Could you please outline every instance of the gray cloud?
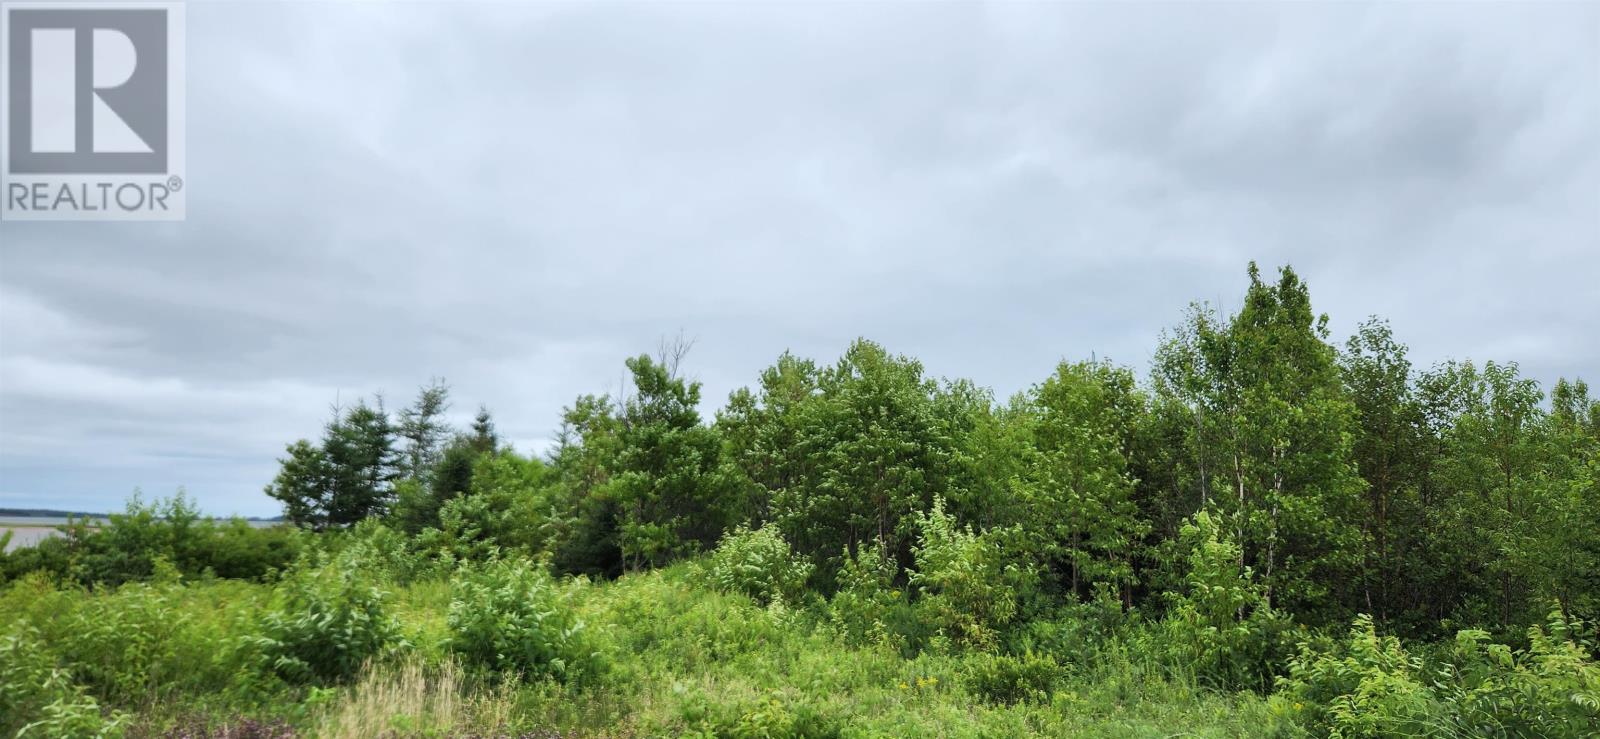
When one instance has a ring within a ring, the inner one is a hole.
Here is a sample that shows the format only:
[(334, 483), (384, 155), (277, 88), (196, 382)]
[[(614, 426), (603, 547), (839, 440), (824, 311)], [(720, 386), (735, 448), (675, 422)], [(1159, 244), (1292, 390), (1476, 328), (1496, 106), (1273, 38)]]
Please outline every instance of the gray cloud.
[(1140, 367), (1191, 299), (1237, 303), (1246, 260), (1297, 266), (1340, 335), (1371, 312), (1389, 316), (1421, 365), (1449, 357), (1517, 360), (1537, 378), (1600, 374), (1594, 323), (1600, 305), (1600, 9), (1584, 4), (820, 5), (216, 4), (189, 6), (189, 220), (174, 224), (3, 223), (0, 239), (0, 505), (112, 508), (136, 485), (158, 495), (185, 484), (211, 512), (273, 513), (260, 492), (285, 441), (316, 434), (331, 402), (382, 390), (397, 405), (432, 375), (450, 379), (462, 419), (483, 401), (522, 449), (541, 449), (573, 396), (616, 387), (623, 359), (680, 330), (699, 339), (689, 366), (706, 383), (708, 412), (786, 348), (828, 360), (859, 334), (921, 358), (938, 375), (972, 378), (1006, 395), (1044, 377), (1056, 360), (1099, 354)]

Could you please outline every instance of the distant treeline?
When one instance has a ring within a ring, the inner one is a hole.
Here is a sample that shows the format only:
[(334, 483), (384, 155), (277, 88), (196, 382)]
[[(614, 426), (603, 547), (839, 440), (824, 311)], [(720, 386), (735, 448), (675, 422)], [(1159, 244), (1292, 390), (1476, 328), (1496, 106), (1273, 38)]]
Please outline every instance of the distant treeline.
[(68, 511), (49, 509), (22, 509), (0, 508), (0, 517), (28, 517), (51, 518), (94, 518), (103, 519), (107, 515), (102, 513), (89, 513), (78, 511)]
[[(84, 518), (98, 520), (108, 520), (112, 514), (104, 513), (92, 513), (77, 511), (66, 511), (50, 509), (24, 509), (0, 508), (0, 518)], [(271, 517), (262, 517), (256, 516), (242, 517), (245, 521), (262, 522), (281, 522), (286, 520), (282, 515)], [(209, 517), (215, 520), (229, 520), (237, 516), (227, 516), (225, 517)]]

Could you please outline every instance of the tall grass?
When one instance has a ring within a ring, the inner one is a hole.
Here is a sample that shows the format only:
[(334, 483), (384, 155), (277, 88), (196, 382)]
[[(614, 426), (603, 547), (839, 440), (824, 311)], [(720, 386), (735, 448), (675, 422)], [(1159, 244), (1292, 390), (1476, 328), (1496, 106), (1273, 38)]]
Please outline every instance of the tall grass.
[(320, 718), (316, 727), (316, 735), (330, 739), (367, 739), (380, 736), (441, 735), (462, 723), (467, 716), (463, 700), (460, 671), (452, 659), (430, 666), (412, 658), (387, 667), (368, 665), (363, 671), (362, 678), (348, 689)]

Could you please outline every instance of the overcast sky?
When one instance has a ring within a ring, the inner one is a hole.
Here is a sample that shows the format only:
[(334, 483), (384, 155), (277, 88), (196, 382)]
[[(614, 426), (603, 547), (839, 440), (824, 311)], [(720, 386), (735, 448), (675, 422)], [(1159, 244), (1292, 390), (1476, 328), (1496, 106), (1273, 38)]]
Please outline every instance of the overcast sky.
[(449, 379), (460, 421), (485, 402), (520, 451), (543, 450), (574, 396), (616, 388), (624, 358), (680, 331), (697, 340), (686, 369), (705, 383), (708, 414), (786, 349), (830, 362), (858, 335), (922, 359), (932, 375), (970, 378), (1004, 396), (1044, 378), (1058, 360), (1100, 355), (1146, 370), (1158, 337), (1196, 299), (1238, 307), (1248, 260), (1296, 267), (1340, 339), (1369, 313), (1388, 317), (1420, 366), (1445, 358), (1515, 360), (1540, 381), (1600, 374), (1600, 6), (1474, 3), (1121, 5), (681, 4), (190, 4), (188, 14), (188, 221), (180, 223), (0, 223), (0, 506), (115, 509), (135, 487), (164, 496), (183, 484), (209, 513), (277, 514), (262, 490), (286, 441), (317, 434), (331, 403), (381, 391), (397, 406), (433, 375)]

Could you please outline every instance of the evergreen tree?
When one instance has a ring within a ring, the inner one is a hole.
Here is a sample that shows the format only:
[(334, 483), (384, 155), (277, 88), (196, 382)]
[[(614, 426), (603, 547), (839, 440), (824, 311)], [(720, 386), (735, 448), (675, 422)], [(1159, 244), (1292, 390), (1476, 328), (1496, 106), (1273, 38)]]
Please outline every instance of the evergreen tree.
[(493, 453), (499, 449), (500, 440), (490, 413), (486, 406), (480, 405), (471, 427), (471, 433), (468, 440), (472, 448), (480, 454)]
[(443, 416), (449, 409), (449, 387), (441, 380), (435, 379), (419, 390), (413, 405), (401, 411), (396, 429), (399, 438), (404, 444), (397, 473), (399, 477), (416, 478), (426, 488), (432, 488), (433, 475), (443, 455), (446, 440), (450, 438), (451, 431)]
[(325, 429), (321, 446), (315, 447), (304, 439), (289, 445), (287, 458), (281, 460), (281, 470), (265, 492), (284, 503), (286, 516), (299, 525), (317, 528), (349, 526), (369, 516), (385, 514), (393, 498), (395, 459), (392, 430), (380, 400), (376, 408), (362, 401), (343, 413), (337, 410)]
[(671, 363), (640, 355), (625, 362), (632, 376), (634, 394), (623, 403), (610, 493), (618, 503), (622, 555), (630, 567), (657, 566), (675, 557), (712, 546), (742, 513), (731, 480), (721, 461), (721, 443), (715, 429), (702, 424), (697, 408), (700, 397), (700, 384), (676, 376)]

